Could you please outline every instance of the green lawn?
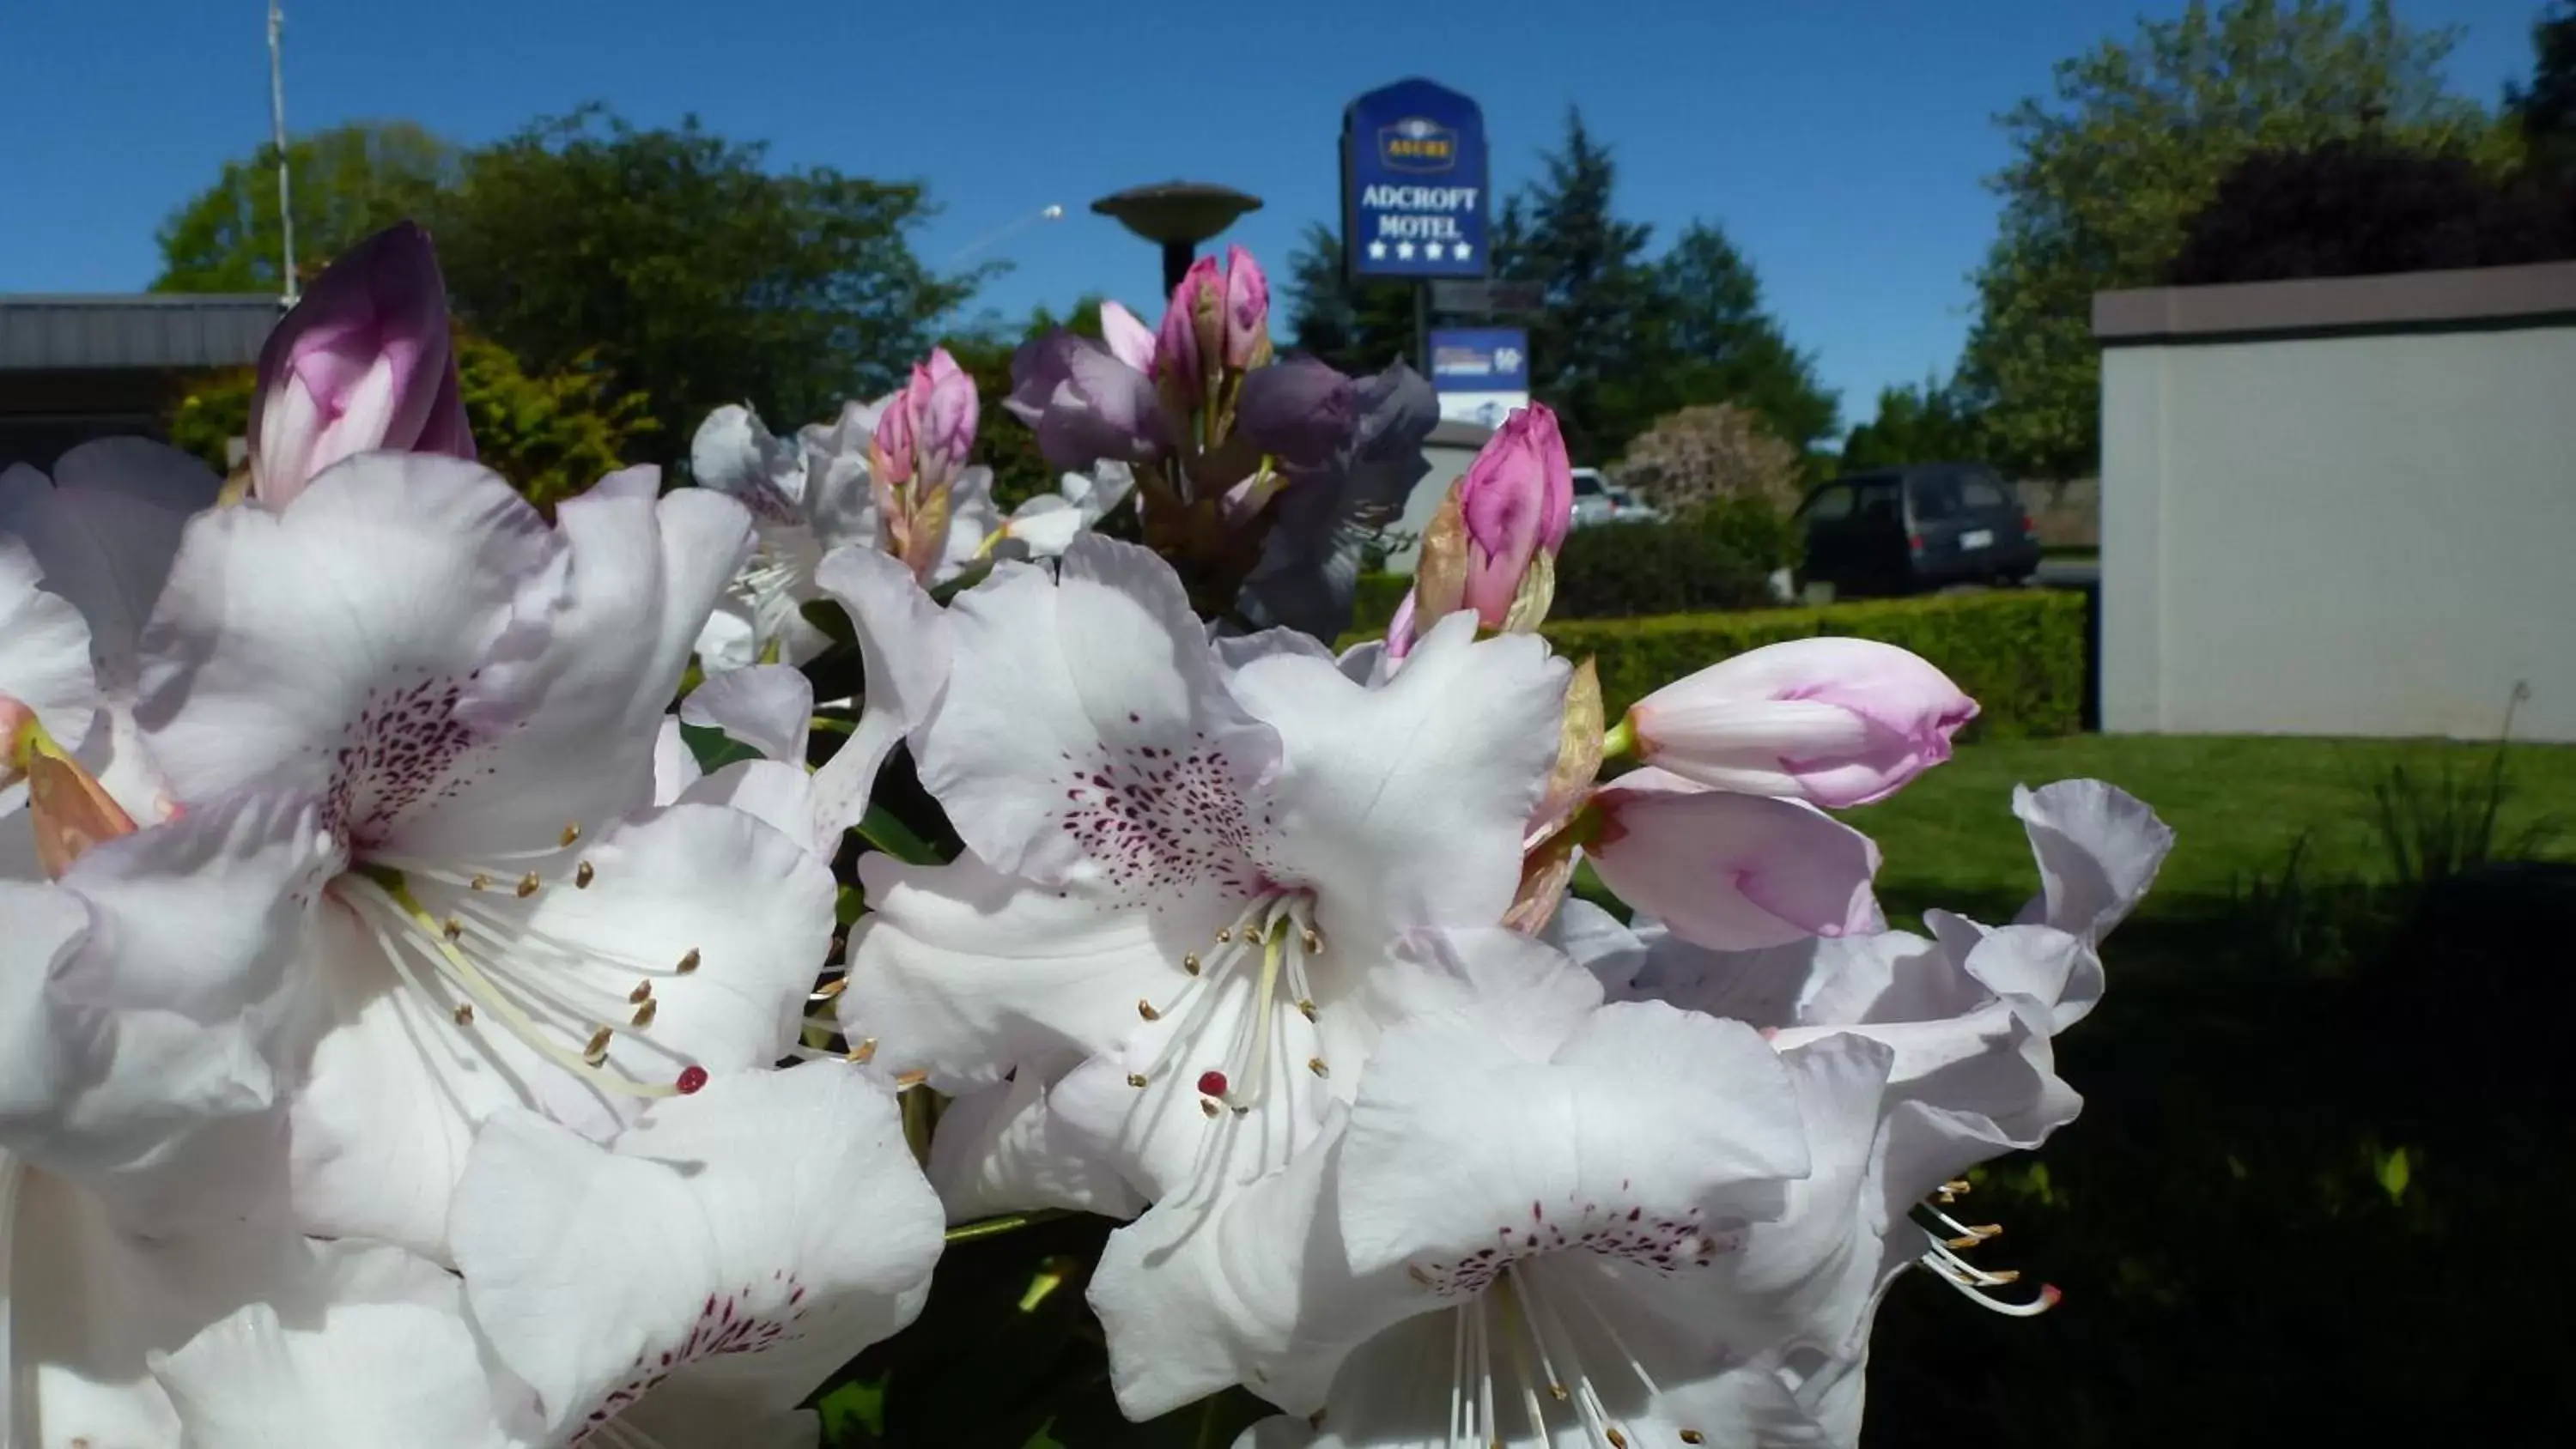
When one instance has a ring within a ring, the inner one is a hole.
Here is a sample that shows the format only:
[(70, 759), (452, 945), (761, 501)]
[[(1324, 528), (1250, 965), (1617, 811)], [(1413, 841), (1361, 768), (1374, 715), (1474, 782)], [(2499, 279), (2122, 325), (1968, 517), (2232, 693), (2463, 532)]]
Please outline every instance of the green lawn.
[[(2576, 998), (2561, 964), (2576, 905), (2546, 894), (2410, 936), (2404, 893), (2371, 894), (2392, 875), (2371, 820), (2370, 786), (2400, 764), (2419, 781), (2475, 779), (2493, 746), (2276, 737), (2086, 737), (1973, 745), (1889, 802), (1848, 814), (1883, 845), (1882, 897), (1898, 920), (1938, 904), (1997, 921), (2033, 893), (2036, 875), (2009, 801), (2011, 786), (2086, 775), (2108, 780), (2150, 802), (2178, 837), (2153, 892), (2103, 949), (2113, 987), (2099, 1010), (2057, 1042), (2059, 1070), (2088, 1100), (2084, 1116), (2039, 1151), (1977, 1171), (1976, 1210), (2011, 1228), (1988, 1257), (2064, 1286), (2066, 1303), (2036, 1323), (1991, 1319), (1921, 1278), (1899, 1285), (1880, 1321), (1866, 1449), (2020, 1448), (2453, 1442), (2498, 1381), (2545, 1385), (2553, 1422), (2576, 1410), (2576, 1384), (2558, 1388), (2576, 1331), (2557, 1278), (2530, 1270), (2527, 1246), (2555, 1235), (2576, 1178), (2563, 1146), (2576, 1079), (2550, 1032)], [(2576, 856), (2576, 747), (2514, 746), (2508, 755), (2503, 836), (2553, 814), (2566, 826), (2552, 852)], [(2290, 902), (2249, 900), (2249, 877), (2274, 877), (2303, 835), (2302, 886)]]
[[(2091, 736), (1970, 745), (1886, 803), (1849, 812), (1844, 817), (1877, 840), (1886, 854), (1880, 889), (1892, 912), (1910, 916), (1931, 905), (1987, 912), (2018, 905), (2037, 885), (2025, 835), (2010, 809), (2011, 787), (2077, 777), (2102, 778), (2147, 801), (2176, 832), (2176, 844), (2143, 911), (2150, 915), (2207, 910), (2227, 900), (2250, 876), (2276, 873), (2303, 833), (2308, 837), (2306, 864), (2313, 873), (2337, 879), (2382, 877), (2387, 871), (2370, 820), (2369, 788), (2389, 767), (2401, 764), (2420, 778), (2437, 780), (2445, 768), (2464, 781), (2487, 765), (2493, 745), (2238, 736)], [(2510, 791), (2502, 819), (2507, 832), (2551, 818), (2566, 826), (2557, 845), (2576, 848), (2576, 747), (2515, 745), (2507, 756)]]

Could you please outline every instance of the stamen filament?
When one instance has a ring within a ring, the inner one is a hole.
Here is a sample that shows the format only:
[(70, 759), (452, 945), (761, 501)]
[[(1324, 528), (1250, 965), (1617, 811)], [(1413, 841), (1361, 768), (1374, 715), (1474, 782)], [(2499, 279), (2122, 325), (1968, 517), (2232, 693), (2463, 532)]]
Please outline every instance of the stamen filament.
[[(604, 1090), (631, 1096), (654, 1098), (679, 1095), (677, 1085), (642, 1083), (587, 1059), (584, 1054), (553, 1040), (541, 1025), (525, 1012), (444, 933), (444, 924), (421, 905), (399, 872), (374, 862), (341, 878), (353, 886), (363, 881), (419, 932), (406, 940), (434, 957), (445, 969), (443, 974), (481, 1010), (489, 1012), (508, 1025), (519, 1039), (557, 1065)], [(400, 962), (401, 953), (390, 940), (388, 954)]]

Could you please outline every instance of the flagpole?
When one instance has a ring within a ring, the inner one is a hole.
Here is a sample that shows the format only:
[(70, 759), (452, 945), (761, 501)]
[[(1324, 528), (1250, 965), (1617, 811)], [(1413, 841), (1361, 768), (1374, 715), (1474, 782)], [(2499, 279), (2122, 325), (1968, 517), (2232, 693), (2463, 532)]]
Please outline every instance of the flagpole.
[(268, 0), (267, 35), (271, 65), (272, 134), (277, 157), (277, 178), (281, 227), (282, 267), (282, 302), (291, 307), (300, 296), (294, 256), (294, 230), (291, 212), (290, 174), (284, 113), (281, 48), (282, 14), (277, 0)]

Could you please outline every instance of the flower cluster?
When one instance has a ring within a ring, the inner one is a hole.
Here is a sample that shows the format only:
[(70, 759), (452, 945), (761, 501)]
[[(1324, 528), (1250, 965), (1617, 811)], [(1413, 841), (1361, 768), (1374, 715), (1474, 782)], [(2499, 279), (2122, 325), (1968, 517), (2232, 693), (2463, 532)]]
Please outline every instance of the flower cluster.
[[(1872, 889), (1877, 849), (1828, 811), (1883, 798), (1941, 760), (1976, 706), (1924, 660), (1861, 640), (1804, 640), (1717, 662), (1608, 721), (1592, 671), (1539, 637), (1571, 504), (1565, 449), (1545, 408), (1516, 415), (1447, 495), (1390, 638), (1336, 654), (1325, 642), (1347, 617), (1346, 544), (1418, 480), (1426, 401), (1409, 372), (1359, 382), (1273, 349), (1262, 273), (1241, 251), (1191, 270), (1157, 329), (1112, 306), (1101, 343), (1060, 335), (1023, 350), (1010, 402), (1067, 477), (1004, 517), (972, 455), (979, 400), (943, 352), (893, 395), (782, 442), (746, 406), (719, 409), (695, 437), (690, 488), (629, 468), (543, 518), (469, 459), (427, 241), (406, 227), (366, 243), (317, 284), (264, 357), (248, 497), (154, 444), (108, 441), (0, 477), (0, 1231), (11, 1433), (39, 1446), (810, 1444), (815, 1386), (921, 1311), (946, 1228), (1044, 1209), (1121, 1219), (1088, 1282), (1120, 1407), (1139, 1420), (1238, 1385), (1277, 1407), (1247, 1446), (1855, 1444), (1872, 1312), (1894, 1277), (1917, 1266), (2007, 1314), (2046, 1307), (1976, 1255), (1998, 1229), (1952, 1215), (1972, 1164), (2037, 1142), (2076, 1113), (2051, 1043), (2101, 996), (2100, 942), (2150, 884), (2170, 837), (2142, 804), (2090, 780), (2018, 793), (2043, 890), (2002, 927), (1933, 912), (1926, 936), (1887, 930)], [(939, 817), (900, 821), (875, 795), (898, 749)], [(1143, 546), (1089, 530), (1132, 496)], [(1585, 864), (1634, 914), (1568, 895)]]

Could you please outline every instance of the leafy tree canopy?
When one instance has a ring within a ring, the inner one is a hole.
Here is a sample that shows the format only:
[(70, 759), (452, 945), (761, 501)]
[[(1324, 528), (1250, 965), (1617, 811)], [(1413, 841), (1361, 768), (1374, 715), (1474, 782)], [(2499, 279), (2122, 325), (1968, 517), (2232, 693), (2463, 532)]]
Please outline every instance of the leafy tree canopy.
[(429, 217), (460, 317), (540, 372), (568, 368), (587, 356), (610, 374), (618, 391), (645, 393), (665, 447), (683, 448), (703, 414), (725, 402), (746, 401), (783, 426), (830, 415), (843, 399), (887, 390), (933, 342), (935, 321), (970, 296), (984, 272), (947, 278), (925, 268), (907, 242), (932, 211), (919, 185), (854, 178), (825, 167), (778, 174), (765, 168), (765, 148), (712, 136), (692, 118), (676, 129), (640, 129), (592, 107), (467, 155), (459, 185), (436, 198)]
[(1976, 278), (1980, 308), (1960, 374), (1969, 401), (1984, 409), (1998, 459), (2027, 471), (2064, 478), (2092, 471), (2098, 452), (2098, 357), (2090, 332), (2091, 295), (2103, 289), (2156, 285), (2182, 245), (2186, 223), (2214, 196), (2223, 175), (2257, 147), (2300, 148), (2369, 134), (2411, 148), (2464, 151), (2500, 167), (2512, 151), (2480, 105), (2444, 91), (2438, 68), (2456, 35), (2402, 26), (2384, 0), (2359, 13), (2336, 0), (2195, 0), (2177, 19), (2141, 21), (2130, 39), (2109, 41), (2056, 67), (2053, 97), (2027, 99), (2002, 118), (2016, 156), (1992, 184), (2005, 200), (1999, 234)]
[[(455, 148), (408, 121), (351, 123), (289, 140), (297, 270), (308, 279), (341, 250), (390, 223), (423, 213), (431, 197), (456, 179), (460, 156)], [(281, 292), (282, 237), (275, 147), (264, 145), (255, 156), (227, 163), (215, 183), (173, 212), (157, 235), (164, 266), (152, 290), (170, 292)]]
[[(595, 400), (619, 410), (596, 421), (623, 441), (645, 437), (663, 458), (677, 459), (704, 413), (725, 402), (747, 401), (784, 427), (830, 416), (845, 398), (884, 392), (931, 346), (939, 320), (969, 298), (990, 269), (943, 276), (924, 266), (908, 243), (932, 211), (920, 185), (850, 177), (829, 168), (773, 172), (761, 145), (730, 142), (687, 120), (677, 128), (639, 129), (594, 106), (537, 124), (495, 145), (459, 152), (405, 122), (341, 127), (290, 142), (299, 269), (311, 271), (371, 230), (411, 215), (435, 235), (456, 315), (476, 336), (506, 351), (529, 379), (596, 376)], [(228, 165), (215, 185), (180, 208), (162, 231), (163, 290), (269, 290), (278, 284), (274, 153)]]
[(1855, 426), (1844, 442), (1839, 465), (1845, 471), (1859, 471), (1915, 463), (1982, 460), (1985, 441), (1978, 418), (1952, 386), (1935, 376), (1925, 382), (1882, 389), (1873, 419)]

